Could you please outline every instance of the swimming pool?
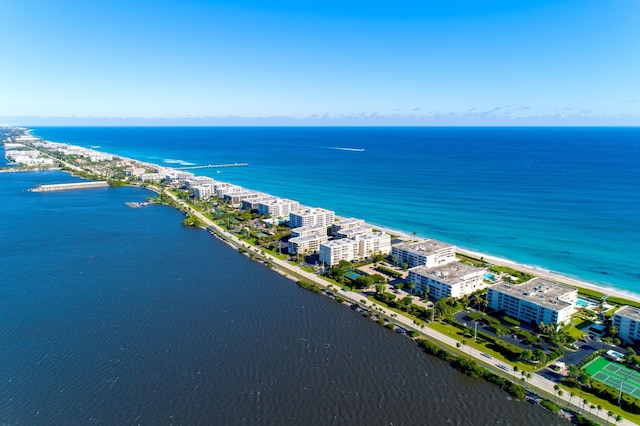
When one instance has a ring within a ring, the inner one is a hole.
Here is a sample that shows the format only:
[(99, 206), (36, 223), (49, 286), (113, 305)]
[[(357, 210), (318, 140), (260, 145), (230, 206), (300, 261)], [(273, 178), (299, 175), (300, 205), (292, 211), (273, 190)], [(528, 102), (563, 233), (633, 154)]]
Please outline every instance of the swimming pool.
[(578, 297), (576, 301), (576, 307), (581, 308), (587, 308), (592, 309), (596, 307), (597, 305), (593, 301), (579, 297)]

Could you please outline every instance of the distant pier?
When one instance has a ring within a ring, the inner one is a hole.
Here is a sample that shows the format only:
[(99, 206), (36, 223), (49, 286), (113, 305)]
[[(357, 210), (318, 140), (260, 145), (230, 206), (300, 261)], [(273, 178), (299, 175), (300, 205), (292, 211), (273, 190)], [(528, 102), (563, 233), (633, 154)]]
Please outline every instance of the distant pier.
[(81, 182), (64, 184), (60, 184), (40, 185), (29, 190), (32, 192), (46, 192), (59, 191), (91, 188), (108, 187), (109, 183), (106, 181), (92, 181), (90, 182)]
[(180, 170), (192, 170), (197, 169), (218, 168), (241, 167), (246, 167), (250, 165), (247, 163), (230, 163), (228, 164), (214, 164), (195, 166), (188, 166), (175, 168), (173, 169)]

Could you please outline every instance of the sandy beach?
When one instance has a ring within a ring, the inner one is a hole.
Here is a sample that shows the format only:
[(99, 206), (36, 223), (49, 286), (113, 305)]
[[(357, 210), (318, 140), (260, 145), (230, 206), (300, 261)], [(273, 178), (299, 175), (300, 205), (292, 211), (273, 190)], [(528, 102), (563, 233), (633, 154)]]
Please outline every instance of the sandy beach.
[[(622, 290), (607, 286), (600, 285), (564, 275), (562, 273), (548, 270), (540, 267), (535, 267), (519, 263), (506, 259), (471, 250), (456, 246), (456, 252), (479, 259), (482, 258), (492, 264), (499, 266), (505, 266), (543, 278), (549, 279), (557, 282), (600, 292), (610, 296), (628, 299), (640, 302), (640, 294)], [(396, 235), (407, 241), (414, 241), (431, 238), (419, 235), (408, 234), (404, 231), (388, 228), (374, 224), (370, 224), (374, 228), (392, 235)], [(345, 219), (345, 217), (336, 216), (336, 220)]]

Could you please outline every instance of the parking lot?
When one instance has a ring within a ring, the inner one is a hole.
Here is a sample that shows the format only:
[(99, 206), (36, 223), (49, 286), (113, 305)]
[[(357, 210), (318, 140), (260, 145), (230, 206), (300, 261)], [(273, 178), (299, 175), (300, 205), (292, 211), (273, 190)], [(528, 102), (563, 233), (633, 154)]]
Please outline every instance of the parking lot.
[[(575, 343), (577, 350), (563, 348), (565, 355), (556, 361), (561, 360), (567, 364), (576, 365), (593, 353), (604, 346), (601, 342), (594, 340), (590, 340), (586, 342), (579, 341)], [(511, 333), (498, 339), (500, 339), (524, 349), (529, 349), (533, 350), (539, 348), (548, 351), (554, 346), (542, 339), (537, 345), (530, 345), (525, 339), (521, 339)], [(475, 325), (475, 321), (468, 316), (470, 312), (464, 311), (459, 311), (454, 316), (457, 321), (473, 329)], [(540, 372), (543, 376), (551, 380), (558, 382), (562, 379), (562, 375), (550, 369), (546, 369)], [(493, 330), (482, 321), (478, 321), (477, 329), (495, 338), (498, 338)], [(535, 333), (534, 331), (523, 328), (526, 330)], [(623, 354), (624, 350), (620, 349)]]

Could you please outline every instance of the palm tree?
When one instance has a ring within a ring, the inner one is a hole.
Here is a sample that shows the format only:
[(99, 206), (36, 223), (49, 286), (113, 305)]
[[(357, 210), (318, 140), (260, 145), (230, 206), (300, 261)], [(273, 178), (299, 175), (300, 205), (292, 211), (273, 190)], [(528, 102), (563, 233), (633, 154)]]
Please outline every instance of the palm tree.
[(609, 422), (609, 418), (615, 414), (611, 411), (608, 411), (607, 416), (607, 423)]
[(518, 366), (516, 364), (513, 368), (514, 384), (515, 386), (516, 382), (515, 377), (516, 374), (519, 370)]
[(602, 405), (597, 405), (597, 415), (599, 418), (599, 413), (602, 409), (603, 408)]
[(618, 422), (622, 421), (622, 419), (623, 419), (621, 415), (617, 415), (615, 419), (616, 420), (615, 422), (616, 426)]
[(575, 395), (575, 394), (572, 390), (569, 395), (570, 395), (569, 401), (567, 405), (567, 409), (569, 405), (570, 404), (572, 399)]
[(407, 286), (410, 290), (412, 296), (413, 294), (413, 290), (415, 287), (415, 283), (413, 281), (409, 281), (409, 284), (408, 282)]
[(556, 384), (553, 386), (555, 398), (556, 403), (557, 405), (557, 394), (560, 388), (558, 384)]

